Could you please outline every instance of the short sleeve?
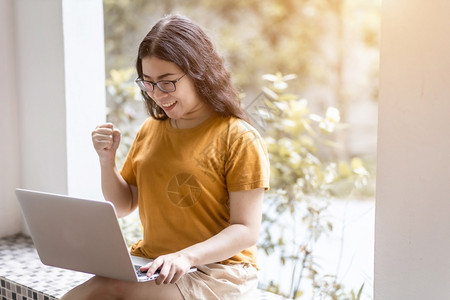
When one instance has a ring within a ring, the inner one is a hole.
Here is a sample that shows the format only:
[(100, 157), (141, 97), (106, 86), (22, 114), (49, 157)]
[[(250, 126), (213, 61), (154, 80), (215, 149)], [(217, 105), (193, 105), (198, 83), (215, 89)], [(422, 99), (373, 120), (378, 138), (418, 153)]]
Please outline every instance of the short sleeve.
[(250, 130), (240, 134), (232, 143), (227, 158), (225, 172), (226, 170), (226, 183), (229, 191), (236, 191), (249, 190), (259, 188), (264, 188), (267, 190), (269, 187), (270, 166), (266, 147), (264, 141), (256, 130)]

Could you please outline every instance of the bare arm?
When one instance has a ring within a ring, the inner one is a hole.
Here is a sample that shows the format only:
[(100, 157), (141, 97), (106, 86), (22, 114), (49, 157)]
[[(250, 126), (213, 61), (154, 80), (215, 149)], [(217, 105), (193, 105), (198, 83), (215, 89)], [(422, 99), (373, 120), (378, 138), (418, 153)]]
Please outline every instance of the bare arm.
[(118, 217), (123, 217), (129, 214), (134, 211), (137, 206), (137, 192), (138, 190), (136, 186), (130, 185), (122, 178), (115, 165), (113, 167), (101, 165), (101, 177), (102, 191), (104, 196), (106, 200), (112, 202), (114, 205), (118, 215)]
[(113, 203), (115, 207), (119, 217), (125, 216), (132, 212), (137, 207), (137, 197), (138, 191), (136, 186), (129, 185), (122, 177), (116, 167), (115, 160), (116, 151), (120, 143), (120, 131), (114, 128), (113, 124), (107, 123), (108, 124), (99, 125), (92, 133), (92, 138), (95, 150), (96, 150), (99, 156), (101, 171), (101, 177), (102, 191), (105, 199)]
[(207, 264), (222, 261), (251, 246), (256, 244), (258, 237), (261, 221), (262, 202), (265, 189), (261, 188), (247, 191), (230, 192), (230, 225), (216, 235), (205, 241), (191, 246), (173, 254), (164, 255), (159, 257), (152, 263), (140, 269), (143, 271), (148, 271), (149, 275), (153, 274), (157, 269), (161, 268), (161, 272), (156, 284), (165, 283), (174, 283), (192, 266)]

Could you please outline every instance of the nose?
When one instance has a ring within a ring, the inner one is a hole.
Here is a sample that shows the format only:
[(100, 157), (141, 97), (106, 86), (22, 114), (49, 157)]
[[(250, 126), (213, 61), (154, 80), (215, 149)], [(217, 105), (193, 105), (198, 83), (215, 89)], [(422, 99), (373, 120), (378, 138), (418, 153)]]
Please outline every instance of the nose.
[(164, 92), (159, 89), (159, 87), (155, 86), (153, 91), (152, 92), (152, 97), (156, 100), (161, 99), (168, 95), (168, 93)]

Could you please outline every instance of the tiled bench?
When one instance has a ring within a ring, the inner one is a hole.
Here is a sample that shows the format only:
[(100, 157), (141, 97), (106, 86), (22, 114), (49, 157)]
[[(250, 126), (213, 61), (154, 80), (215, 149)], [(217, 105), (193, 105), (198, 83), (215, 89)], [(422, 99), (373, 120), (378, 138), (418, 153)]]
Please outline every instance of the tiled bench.
[(11, 237), (0, 239), (0, 266), (1, 300), (9, 299), (24, 300), (46, 300), (57, 299), (69, 290), (90, 278), (92, 275), (47, 266), (43, 265), (39, 259), (31, 239), (21, 235), (16, 235)]
[[(92, 275), (62, 269), (43, 265), (39, 259), (31, 239), (21, 235), (17, 235), (1, 239), (0, 240), (0, 300), (54, 300), (58, 299), (69, 290), (83, 282), (89, 279)], [(258, 291), (259, 295), (255, 295), (255, 299), (270, 300), (280, 300), (284, 298), (264, 291)]]

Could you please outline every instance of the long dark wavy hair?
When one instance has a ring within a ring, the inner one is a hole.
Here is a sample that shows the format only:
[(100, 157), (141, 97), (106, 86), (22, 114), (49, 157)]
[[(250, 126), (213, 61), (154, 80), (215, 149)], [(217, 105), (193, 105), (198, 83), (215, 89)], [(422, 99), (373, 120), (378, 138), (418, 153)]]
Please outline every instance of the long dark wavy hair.
[[(159, 20), (145, 37), (139, 47), (136, 65), (138, 75), (141, 79), (143, 75), (142, 66), (142, 59), (146, 57), (153, 56), (163, 60), (175, 63), (181, 70), (193, 79), (195, 87), (202, 100), (221, 116), (226, 117), (233, 116), (248, 121), (248, 117), (240, 105), (238, 93), (231, 83), (230, 74), (225, 67), (224, 62), (215, 49), (209, 37), (200, 26), (196, 24), (186, 17), (178, 15), (170, 15)], [(147, 93), (142, 91), (143, 95), (149, 115), (156, 119), (161, 120), (169, 118), (165, 113)]]

